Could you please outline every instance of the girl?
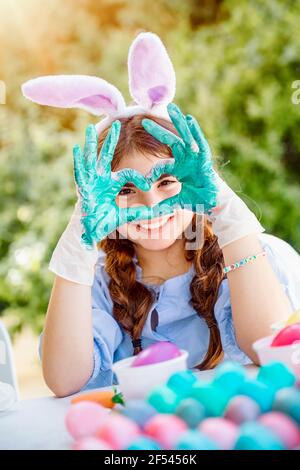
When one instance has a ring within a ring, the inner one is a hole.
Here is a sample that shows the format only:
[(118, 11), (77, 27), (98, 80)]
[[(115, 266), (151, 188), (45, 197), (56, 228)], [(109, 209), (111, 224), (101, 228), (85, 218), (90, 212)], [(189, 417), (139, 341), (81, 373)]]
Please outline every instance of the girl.
[[(57, 396), (64, 396), (86, 389), (110, 385), (115, 381), (111, 368), (114, 361), (135, 354), (155, 341), (170, 341), (189, 351), (188, 367), (203, 369), (212, 368), (226, 358), (245, 364), (258, 361), (251, 347), (255, 340), (271, 333), (271, 326), (274, 322), (285, 321), (292, 312), (300, 306), (300, 256), (287, 242), (265, 233), (259, 221), (232, 189), (218, 176), (217, 180), (218, 202), (216, 209), (200, 217), (191, 210), (177, 207), (173, 212), (150, 220), (136, 219), (116, 227), (112, 235), (105, 236), (90, 250), (81, 244), (83, 208), (81, 187), (76, 185), (78, 200), (71, 218), (53, 253), (49, 268), (56, 274), (49, 303), (40, 349), (45, 381)], [(186, 159), (192, 147), (192, 140), (197, 141), (199, 156), (209, 152), (209, 146), (193, 118), (183, 115), (174, 104), (167, 108), (171, 119), (156, 116), (151, 112), (139, 112), (118, 118), (120, 133), (112, 146), (112, 140), (117, 128), (114, 119), (100, 130), (98, 139), (94, 127), (88, 127), (83, 160), (93, 168), (92, 161), (97, 153), (98, 161), (110, 161), (112, 172), (134, 171), (126, 175), (147, 175), (161, 159), (171, 162), (178, 149), (178, 137), (185, 143), (181, 149)], [(180, 194), (184, 184), (169, 172), (161, 175), (148, 190), (133, 184), (129, 176), (123, 180), (125, 184), (116, 191), (115, 208), (153, 207)], [(190, 248), (186, 233), (192, 229), (197, 241), (197, 233), (203, 229), (203, 240)], [(110, 184), (100, 198), (99, 209), (107, 197), (115, 197)], [(223, 269), (241, 260), (241, 266), (236, 269)], [(246, 262), (246, 257), (252, 257), (252, 262)], [(192, 166), (189, 173), (197, 173)], [(75, 150), (75, 168), (78, 154)]]

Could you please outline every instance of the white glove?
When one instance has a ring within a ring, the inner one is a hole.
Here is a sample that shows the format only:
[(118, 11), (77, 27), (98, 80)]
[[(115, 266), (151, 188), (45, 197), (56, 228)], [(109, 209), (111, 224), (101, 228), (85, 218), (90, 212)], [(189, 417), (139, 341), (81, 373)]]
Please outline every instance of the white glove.
[(81, 200), (77, 188), (76, 189), (78, 198), (70, 220), (65, 230), (61, 236), (54, 250), (48, 267), (50, 271), (70, 281), (85, 285), (92, 286), (95, 272), (95, 267), (98, 257), (98, 251), (97, 246), (95, 243), (92, 249), (86, 248), (81, 240), (81, 236), (83, 232), (83, 227), (80, 221), (82, 216), (81, 211)]
[(217, 205), (207, 217), (212, 223), (212, 228), (215, 235), (217, 235), (220, 248), (221, 248), (233, 242), (250, 234), (257, 234), (266, 231), (260, 223), (253, 212), (249, 209), (245, 203), (227, 184), (215, 171), (218, 190), (217, 199)]

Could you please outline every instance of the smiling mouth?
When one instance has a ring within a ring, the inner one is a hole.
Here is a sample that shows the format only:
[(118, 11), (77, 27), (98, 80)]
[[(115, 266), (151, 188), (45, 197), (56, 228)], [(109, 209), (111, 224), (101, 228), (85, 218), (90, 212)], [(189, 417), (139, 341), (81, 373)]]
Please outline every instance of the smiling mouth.
[(144, 222), (140, 221), (140, 222), (134, 224), (139, 232), (141, 230), (151, 232), (156, 230), (157, 231), (162, 228), (170, 221), (174, 219), (174, 214), (170, 215), (156, 219), (152, 219), (151, 222)]

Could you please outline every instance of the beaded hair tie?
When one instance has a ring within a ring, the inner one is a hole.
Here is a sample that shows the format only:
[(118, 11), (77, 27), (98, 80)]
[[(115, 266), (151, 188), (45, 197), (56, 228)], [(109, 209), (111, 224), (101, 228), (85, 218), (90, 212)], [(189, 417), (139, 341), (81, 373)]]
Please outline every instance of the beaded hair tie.
[(225, 273), (225, 274), (238, 268), (246, 264), (255, 260), (260, 256), (264, 256), (266, 255), (266, 251), (263, 251), (257, 254), (243, 259), (238, 262), (234, 263), (223, 268), (223, 273)]

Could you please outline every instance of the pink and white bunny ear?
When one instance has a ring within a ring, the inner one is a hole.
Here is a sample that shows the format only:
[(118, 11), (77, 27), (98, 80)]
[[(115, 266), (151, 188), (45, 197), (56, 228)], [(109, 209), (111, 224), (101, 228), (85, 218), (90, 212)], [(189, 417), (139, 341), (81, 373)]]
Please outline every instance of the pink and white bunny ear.
[(175, 95), (176, 85), (176, 78), (175, 71), (167, 51), (160, 38), (155, 33), (147, 32), (138, 35), (132, 43), (129, 49), (128, 60), (129, 87), (130, 93), (135, 102), (147, 109), (160, 105), (166, 105), (172, 101)]
[(95, 115), (101, 115), (105, 114), (111, 116), (120, 113), (127, 106), (121, 93), (116, 87), (104, 80), (95, 76), (77, 75), (54, 75), (52, 76), (44, 76), (32, 79), (24, 83), (21, 87), (23, 95), (28, 99), (39, 104), (63, 108), (81, 108)]

